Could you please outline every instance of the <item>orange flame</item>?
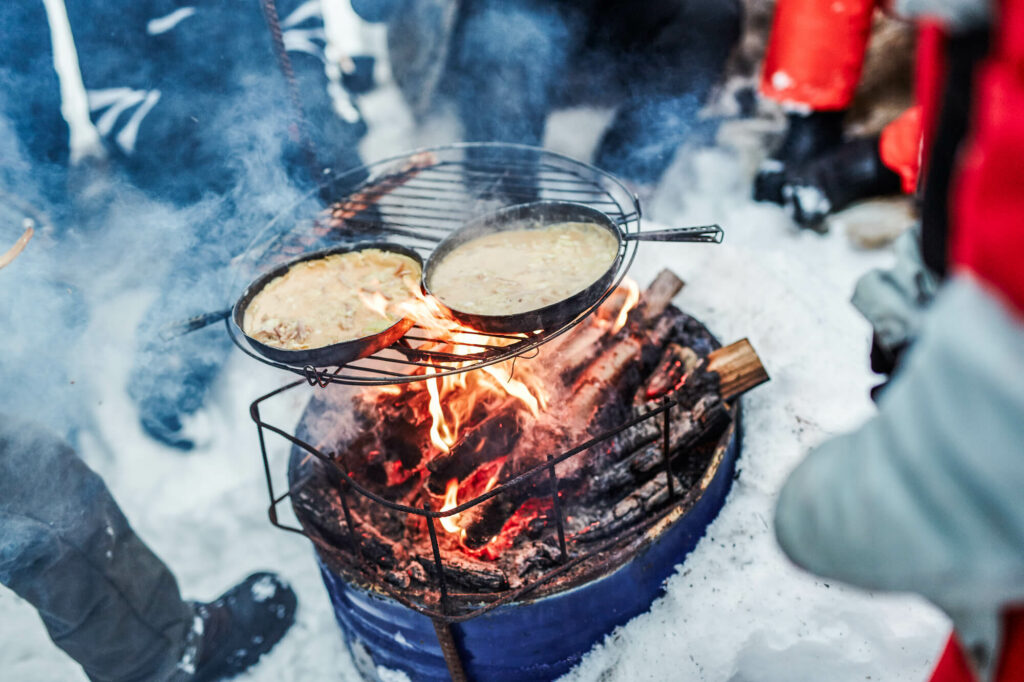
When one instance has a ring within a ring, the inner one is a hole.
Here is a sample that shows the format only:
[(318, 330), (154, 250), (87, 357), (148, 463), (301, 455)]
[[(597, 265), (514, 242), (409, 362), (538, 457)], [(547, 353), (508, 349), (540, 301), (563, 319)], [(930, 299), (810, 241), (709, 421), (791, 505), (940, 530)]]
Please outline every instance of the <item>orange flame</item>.
[[(439, 511), (444, 512), (457, 507), (457, 498), (459, 486), (459, 482), (457, 478), (452, 478), (447, 484), (444, 504)], [(439, 518), (440, 522), (445, 531), (452, 534), (461, 532), (457, 522), (461, 514), (455, 514), (450, 516)]]
[(612, 327), (612, 334), (618, 333), (625, 325), (628, 319), (628, 314), (638, 305), (640, 292), (637, 282), (627, 277), (623, 279), (621, 288), (625, 289), (626, 299)]
[[(455, 439), (445, 419), (441, 404), (437, 377), (432, 377), (426, 381), (429, 398), (429, 409), (432, 419), (430, 434), (431, 442), (440, 450), (445, 453), (449, 453)], [(434, 370), (430, 370), (431, 375), (436, 372)]]
[[(507, 396), (517, 399), (536, 417), (545, 406), (545, 397), (538, 380), (522, 362), (516, 366), (517, 377), (511, 377), (513, 364), (509, 361), (484, 368), (486, 372), (468, 372), (428, 378), (424, 383), (429, 394), (429, 411), (431, 418), (430, 441), (440, 453), (449, 453), (460, 437), (463, 427), (468, 424), (476, 408), (482, 403), (489, 405)], [(397, 303), (393, 309), (405, 318), (411, 320), (426, 334), (418, 334), (447, 340), (425, 342), (419, 347), (425, 350), (440, 350), (458, 356), (468, 356), (480, 353), (484, 346), (502, 346), (515, 342), (507, 338), (490, 337), (463, 326), (448, 316), (447, 312), (435, 298), (423, 294), (418, 287), (414, 287), (408, 300)], [(441, 373), (439, 368), (429, 367), (424, 371), (428, 376)], [(454, 364), (455, 369), (463, 367), (473, 361), (468, 359), (465, 363)]]

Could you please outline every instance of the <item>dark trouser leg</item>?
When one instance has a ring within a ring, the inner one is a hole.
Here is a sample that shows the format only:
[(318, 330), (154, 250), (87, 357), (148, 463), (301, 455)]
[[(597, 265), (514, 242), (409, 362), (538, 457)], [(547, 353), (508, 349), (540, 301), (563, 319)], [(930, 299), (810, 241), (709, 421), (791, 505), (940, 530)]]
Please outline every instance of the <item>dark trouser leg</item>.
[(527, 1), (471, 0), (466, 4), (457, 33), (453, 57), (454, 85), (458, 108), (466, 141), (500, 141), (535, 145), (540, 143), (554, 88), (561, 82), (574, 39), (573, 12), (557, 3)]
[[(456, 34), (450, 74), (465, 140), (472, 142), (506, 142), (539, 146), (555, 90), (562, 80), (574, 39), (579, 35), (577, 13), (569, 3), (535, 1), (469, 0), (465, 5)], [(536, 197), (532, 166), (535, 156), (528, 152), (518, 152), (506, 149), (473, 149), (467, 155), (467, 164), (479, 174), (470, 177), (480, 197), (501, 197), (507, 201), (530, 201)]]
[(614, 70), (626, 97), (604, 137), (595, 156), (597, 165), (636, 183), (656, 183), (671, 161), (676, 150), (692, 132), (698, 111), (706, 101), (711, 89), (721, 76), (726, 61), (739, 36), (741, 24), (741, 8), (738, 0), (662, 0), (640, 3), (620, 3), (609, 0), (601, 3), (593, 21), (603, 22), (608, 28), (596, 27), (592, 47), (615, 65)]
[(0, 416), (0, 581), (37, 609), (54, 643), (81, 665), (90, 679), (99, 682), (164, 681), (174, 673), (193, 620), (192, 607), (181, 599), (174, 576), (134, 533), (99, 476), (90, 470), (66, 444), (38, 428)]

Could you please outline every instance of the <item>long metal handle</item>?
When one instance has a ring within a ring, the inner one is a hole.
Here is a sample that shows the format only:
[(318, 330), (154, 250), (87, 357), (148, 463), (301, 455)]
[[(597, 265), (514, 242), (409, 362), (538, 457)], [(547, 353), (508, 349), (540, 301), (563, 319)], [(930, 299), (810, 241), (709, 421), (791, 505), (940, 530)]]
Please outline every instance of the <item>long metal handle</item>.
[(718, 224), (701, 226), (687, 227), (642, 232), (625, 233), (624, 238), (628, 240), (675, 242), (688, 242), (721, 243), (724, 236), (724, 231)]
[(158, 337), (165, 342), (205, 327), (225, 319), (231, 314), (231, 309), (227, 309), (219, 311), (201, 314), (187, 319), (170, 324), (162, 329)]

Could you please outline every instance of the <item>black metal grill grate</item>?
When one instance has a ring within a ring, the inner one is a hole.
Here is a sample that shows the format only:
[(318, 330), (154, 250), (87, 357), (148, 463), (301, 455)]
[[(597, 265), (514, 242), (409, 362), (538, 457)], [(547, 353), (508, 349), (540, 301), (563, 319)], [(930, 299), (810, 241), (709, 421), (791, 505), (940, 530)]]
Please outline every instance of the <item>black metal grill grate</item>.
[[(325, 212), (313, 193), (278, 217), (252, 242), (237, 271), (247, 277), (283, 259), (288, 245), (311, 244), (315, 238), (386, 239), (418, 251), (425, 259), (446, 235), (476, 217), (512, 205), (539, 200), (571, 201), (588, 205), (609, 215), (625, 234), (639, 231), (640, 206), (634, 195), (614, 176), (571, 158), (532, 147), (492, 143), (454, 145), (423, 150), (362, 167), (332, 178), (330, 185), (355, 187)], [(592, 306), (562, 327), (515, 335), (486, 334), (461, 328), (458, 346), (479, 348), (469, 355), (454, 355), (452, 339), (417, 326), (391, 347), (354, 362), (335, 367), (296, 366), (273, 362), (252, 351), (239, 328), (228, 318), (228, 333), (241, 351), (262, 362), (304, 376), (309, 384), (323, 387), (330, 384), (381, 385), (404, 383), (469, 371), (524, 355), (576, 325), (596, 308), (622, 280), (633, 261), (637, 244), (623, 240), (619, 267), (607, 292)]]

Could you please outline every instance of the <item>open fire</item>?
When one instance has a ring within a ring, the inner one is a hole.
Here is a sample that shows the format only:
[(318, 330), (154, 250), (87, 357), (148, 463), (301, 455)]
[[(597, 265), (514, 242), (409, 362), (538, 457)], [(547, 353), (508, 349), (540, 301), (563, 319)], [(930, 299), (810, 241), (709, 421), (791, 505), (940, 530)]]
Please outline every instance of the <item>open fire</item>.
[[(484, 366), (481, 371), (442, 375), (428, 362), (422, 363), (423, 382), (364, 388), (332, 385), (314, 400), (304, 422), (305, 438), (343, 464), (352, 481), (374, 495), (406, 508), (453, 513), (436, 517), (436, 540), (449, 590), (464, 596), (496, 594), (523, 586), (579, 552), (588, 550), (655, 515), (697, 482), (732, 416), (729, 402), (738, 376), (747, 389), (760, 365), (737, 364), (711, 371), (716, 345), (702, 325), (669, 304), (683, 283), (666, 270), (644, 292), (628, 279), (583, 324), (544, 345), (536, 356)], [(308, 481), (292, 494), (300, 519), (329, 545), (333, 559), (372, 580), (382, 580), (430, 604), (437, 578), (427, 519), (375, 503), (364, 495), (347, 495), (347, 510), (338, 500), (344, 485), (321, 462), (305, 458), (303, 471)], [(428, 298), (419, 297), (406, 312), (420, 325), (448, 325), (445, 352), (461, 357), (479, 354), (481, 335), (466, 333), (437, 315)], [(663, 419), (644, 418), (668, 399), (676, 405)], [(614, 430), (611, 436), (582, 449), (579, 444)], [(358, 531), (355, 539), (348, 530), (348, 517)], [(575, 448), (580, 452), (567, 458), (560, 455)], [(482, 343), (510, 342), (496, 337)], [(668, 437), (670, 460), (663, 456)]]

